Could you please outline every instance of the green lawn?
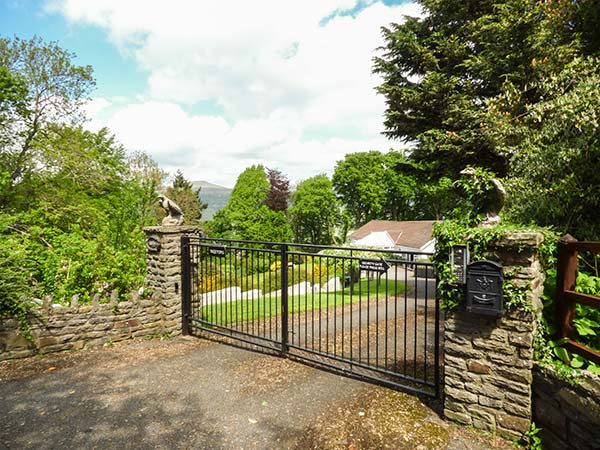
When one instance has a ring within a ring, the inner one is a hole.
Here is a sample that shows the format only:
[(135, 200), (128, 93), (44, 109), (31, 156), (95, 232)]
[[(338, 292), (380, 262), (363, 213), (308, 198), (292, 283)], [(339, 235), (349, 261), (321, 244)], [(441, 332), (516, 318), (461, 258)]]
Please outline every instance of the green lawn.
[[(403, 295), (406, 287), (404, 283), (384, 280), (379, 283), (375, 280), (362, 279), (354, 284), (351, 295), (349, 287), (335, 292), (318, 292), (288, 297), (288, 308), (290, 313), (297, 313), (350, 304), (377, 298), (385, 298), (387, 292), (387, 297), (393, 297), (397, 294)], [(202, 319), (219, 325), (230, 325), (260, 319), (267, 319), (281, 314), (281, 292), (277, 291), (268, 296), (257, 299), (228, 302), (202, 307)]]

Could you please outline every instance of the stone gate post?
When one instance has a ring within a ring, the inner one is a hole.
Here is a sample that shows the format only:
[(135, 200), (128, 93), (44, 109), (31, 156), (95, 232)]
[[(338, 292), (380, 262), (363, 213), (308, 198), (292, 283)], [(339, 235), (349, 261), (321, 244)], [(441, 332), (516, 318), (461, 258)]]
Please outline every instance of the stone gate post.
[(152, 291), (152, 297), (160, 307), (163, 332), (173, 335), (181, 334), (181, 322), (182, 318), (181, 305), (181, 236), (198, 236), (199, 228), (192, 226), (153, 226), (144, 228), (146, 235), (147, 267), (147, 280), (148, 286)]
[(495, 432), (506, 438), (517, 439), (530, 429), (532, 418), (532, 374), (534, 350), (534, 336), (542, 307), (540, 298), (542, 294), (544, 277), (538, 257), (538, 249), (544, 237), (539, 233), (510, 233), (489, 248), (485, 258), (502, 264), (504, 273), (504, 282), (523, 290), (526, 299), (523, 305), (515, 308), (507, 308), (503, 317), (498, 318), (467, 313), (464, 304), (455, 312), (448, 314), (445, 320), (444, 369), (444, 413), (447, 418), (483, 430)]

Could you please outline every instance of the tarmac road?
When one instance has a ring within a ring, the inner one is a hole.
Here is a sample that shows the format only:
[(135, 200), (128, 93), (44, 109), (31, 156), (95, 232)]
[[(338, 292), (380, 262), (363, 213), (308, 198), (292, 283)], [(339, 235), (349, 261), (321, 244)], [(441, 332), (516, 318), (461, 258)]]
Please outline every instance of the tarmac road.
[(200, 339), (182, 337), (168, 340), (130, 341), (103, 348), (0, 363), (0, 448), (26, 450), (116, 449), (121, 450), (162, 449), (390, 449), (423, 450), (433, 448), (458, 450), (498, 448), (498, 440), (486, 439), (441, 420), (432, 409), (417, 398), (322, 371), (281, 358), (260, 354)]

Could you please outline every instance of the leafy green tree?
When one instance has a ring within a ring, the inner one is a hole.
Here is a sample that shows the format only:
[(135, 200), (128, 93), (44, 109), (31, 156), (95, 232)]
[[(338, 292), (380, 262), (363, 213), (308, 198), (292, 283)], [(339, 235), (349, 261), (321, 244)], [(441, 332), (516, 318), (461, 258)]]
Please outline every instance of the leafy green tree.
[(215, 214), (214, 218), (209, 227), (211, 234), (218, 236), (239, 239), (277, 241), (289, 240), (292, 234), (289, 226), (282, 211), (274, 211), (267, 206), (266, 202), (270, 187), (264, 167), (260, 165), (253, 165), (242, 172), (239, 176), (233, 189), (227, 206)]
[(373, 219), (383, 217), (388, 197), (385, 184), (385, 170), (384, 155), (378, 151), (365, 152), (348, 154), (345, 158), (337, 163), (334, 172), (332, 179), (334, 190), (352, 218), (353, 224), (359, 226)]
[(462, 201), (455, 190), (453, 182), (449, 177), (442, 177), (438, 179), (432, 179), (424, 174), (419, 178), (418, 187), (415, 194), (415, 200), (414, 209), (417, 214), (413, 218), (417, 220), (442, 220), (453, 216), (455, 211), (460, 205)]
[(140, 151), (128, 153), (127, 162), (129, 169), (128, 181), (133, 190), (127, 200), (132, 206), (132, 210), (135, 214), (135, 218), (136, 222), (144, 226), (155, 225), (158, 217), (157, 212), (157, 197), (156, 193), (164, 190), (163, 186), (168, 174), (159, 167), (155, 161), (147, 154)]
[(419, 212), (416, 207), (415, 200), (416, 194), (420, 186), (417, 180), (416, 176), (418, 172), (416, 165), (408, 160), (402, 153), (391, 151), (383, 155), (384, 171), (384, 177), (382, 181), (385, 188), (386, 196), (383, 218), (390, 220), (413, 220), (419, 216)]
[(18, 78), (11, 74), (9, 70), (4, 66), (0, 66), (0, 124), (3, 124), (4, 120), (6, 120), (5, 115), (12, 113), (16, 109), (24, 108), (27, 95), (27, 89), (24, 83)]
[[(560, 67), (570, 60), (579, 47), (598, 48), (597, 20), (595, 28), (591, 23), (599, 17), (590, 0), (579, 2), (535, 2), (528, 0), (449, 1), (421, 0), (425, 15), (421, 18), (409, 18), (403, 25), (392, 24), (382, 30), (385, 43), (379, 56), (374, 59), (374, 71), (382, 76), (384, 81), (377, 89), (386, 98), (385, 135), (415, 144), (411, 157), (414, 161), (427, 164), (431, 173), (456, 179), (460, 170), (469, 165), (487, 168), (502, 176), (507, 174), (510, 156), (497, 147), (485, 129), (487, 108), (486, 101), (502, 94), (508, 83), (521, 92), (520, 101), (512, 104), (514, 116), (523, 113), (525, 105), (541, 99), (541, 93), (532, 84), (542, 71), (539, 61), (546, 67)], [(587, 39), (585, 43), (579, 42), (582, 35)]]
[(450, 192), (451, 182), (446, 179), (442, 182), (430, 176), (427, 166), (413, 161), (400, 152), (392, 151), (385, 153), (373, 151), (349, 154), (341, 161), (337, 163), (333, 177), (334, 190), (352, 218), (354, 226), (359, 226), (373, 219), (398, 220), (436, 219), (446, 216), (456, 205), (457, 197)]
[(184, 216), (184, 221), (189, 224), (199, 224), (202, 216), (202, 211), (207, 208), (208, 205), (202, 202), (200, 198), (200, 188), (194, 190), (192, 183), (185, 178), (180, 170), (178, 170), (173, 180), (172, 186), (169, 186), (166, 190), (166, 196), (172, 200), (182, 209)]
[(600, 52), (600, 13), (594, 0), (541, 2), (527, 0), (451, 1), (421, 0), (425, 15), (420, 18), (409, 18), (403, 25), (393, 24), (383, 29), (384, 44), (374, 62), (374, 71), (384, 78), (378, 90), (386, 98), (385, 134), (412, 144), (408, 158), (424, 170), (419, 175), (415, 206), (418, 212), (424, 210), (432, 193), (441, 202), (431, 211), (437, 217), (444, 216), (455, 199), (447, 187), (465, 166), (481, 167), (506, 178), (509, 191), (506, 213), (513, 220), (556, 226), (577, 232), (578, 236), (597, 234), (593, 224), (598, 222), (595, 216), (597, 192), (593, 189), (596, 171), (593, 163), (583, 164), (582, 160), (595, 161), (596, 136), (592, 128), (597, 76), (593, 70)]
[(142, 226), (157, 223), (154, 213), (155, 193), (163, 183), (164, 172), (143, 152), (127, 156), (125, 150), (105, 128), (96, 133), (85, 130), (78, 124), (81, 118), (79, 107), (93, 85), (90, 67), (76, 67), (71, 60), (73, 56), (53, 43), (47, 44), (37, 37), (29, 41), (1, 38), (0, 43), (0, 201), (0, 315), (15, 315), (23, 321), (33, 297), (52, 295), (55, 302), (66, 303), (76, 294), (84, 302), (94, 295), (109, 295), (114, 288), (122, 295), (143, 285), (145, 277), (145, 242)]
[(568, 232), (580, 239), (597, 240), (600, 236), (600, 114), (598, 108), (600, 101), (600, 57), (577, 57), (558, 72), (536, 83), (536, 87), (544, 96), (545, 100), (527, 105), (524, 113), (517, 118), (502, 112), (511, 106), (506, 104), (510, 97), (500, 98), (492, 104), (490, 115), (490, 132), (507, 153), (514, 154), (507, 184), (508, 194), (506, 207), (509, 218), (520, 223), (534, 222), (539, 225), (555, 227), (563, 232)]
[[(326, 175), (322, 174), (305, 180), (299, 183), (292, 197), (292, 205), (288, 211), (289, 217), (296, 242), (327, 245), (335, 242), (337, 231), (343, 228), (343, 217), (340, 204), (335, 195), (331, 181)], [(345, 233), (341, 240), (345, 241)]]
[(0, 66), (9, 72), (11, 77), (25, 84), (27, 90), (26, 107), (15, 108), (4, 115), (3, 126), (0, 130), (0, 164), (7, 171), (9, 178), (2, 203), (4, 207), (9, 204), (10, 196), (19, 184), (27, 181), (28, 175), (40, 165), (38, 143), (43, 137), (49, 124), (58, 122), (75, 124), (82, 118), (80, 108), (94, 85), (91, 66), (75, 66), (72, 61), (74, 55), (62, 49), (55, 42), (45, 43), (38, 36), (26, 41), (16, 37), (12, 39), (0, 38)]

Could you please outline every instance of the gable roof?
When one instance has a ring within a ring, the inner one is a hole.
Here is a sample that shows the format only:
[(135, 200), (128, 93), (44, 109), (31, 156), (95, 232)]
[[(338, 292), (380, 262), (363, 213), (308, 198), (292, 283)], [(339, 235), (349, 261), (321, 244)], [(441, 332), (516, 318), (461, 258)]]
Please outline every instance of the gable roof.
[(372, 233), (387, 232), (396, 245), (413, 248), (420, 248), (432, 240), (433, 225), (439, 221), (398, 221), (372, 220), (349, 235), (349, 239), (358, 240), (364, 238)]
[(363, 246), (368, 247), (372, 246), (377, 247), (393, 247), (395, 243), (387, 231), (375, 231), (356, 241), (355, 244), (358, 246)]

